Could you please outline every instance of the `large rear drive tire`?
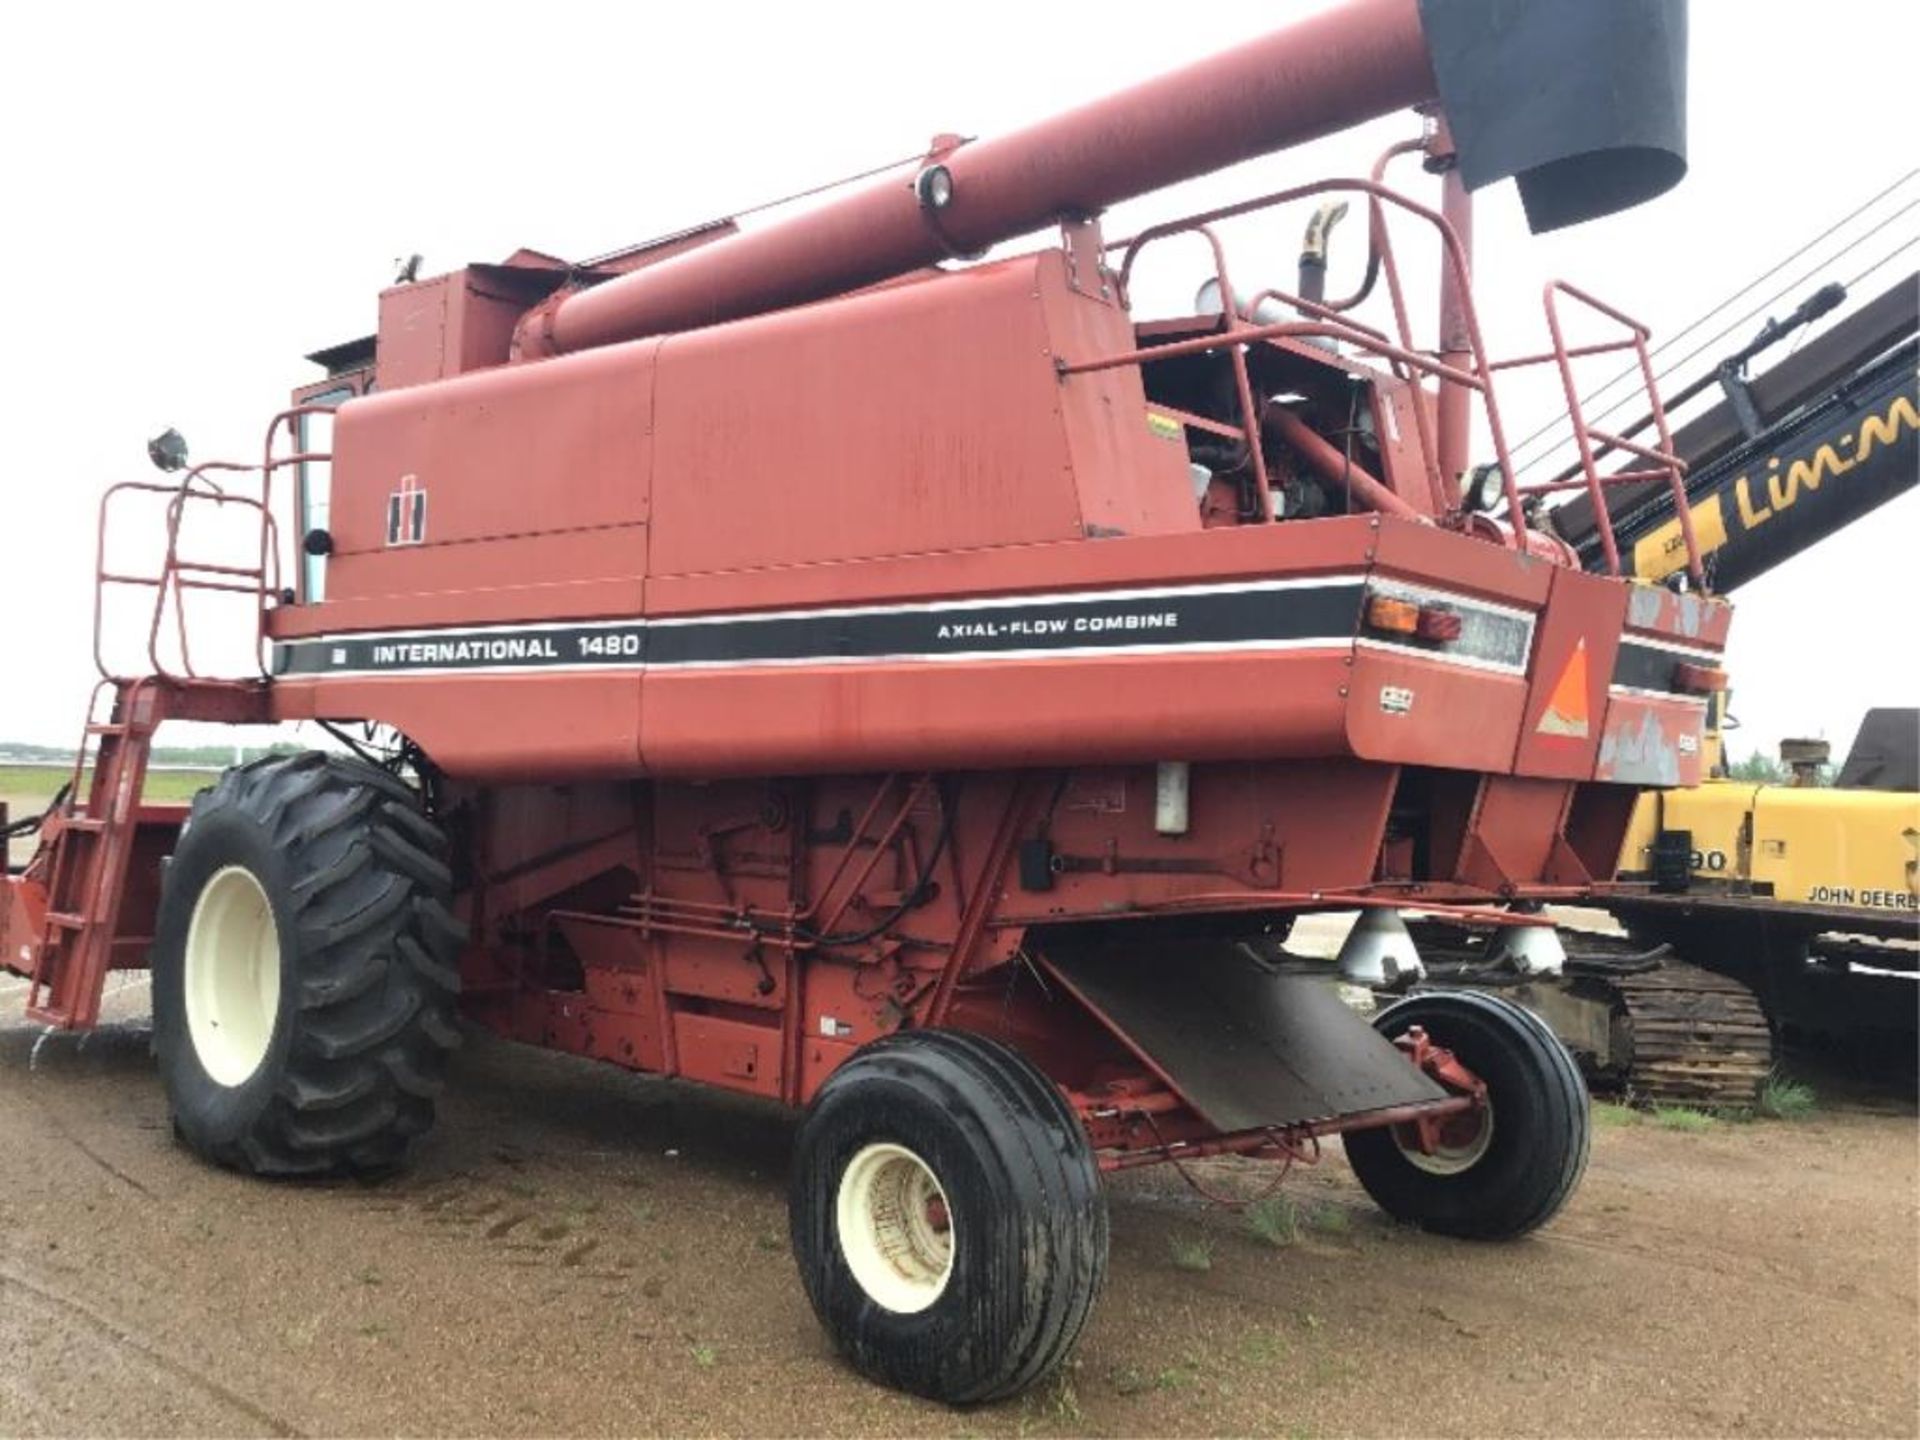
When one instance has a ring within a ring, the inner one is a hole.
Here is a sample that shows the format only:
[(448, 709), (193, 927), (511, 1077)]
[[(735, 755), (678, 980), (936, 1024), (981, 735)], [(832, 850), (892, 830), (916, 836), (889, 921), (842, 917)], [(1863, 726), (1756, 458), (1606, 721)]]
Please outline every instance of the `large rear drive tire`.
[(881, 1383), (952, 1404), (977, 1404), (1018, 1392), (1049, 1374), (1071, 1351), (1101, 1286), (1107, 1258), (1108, 1216), (1094, 1155), (1084, 1130), (1058, 1090), (1025, 1058), (998, 1043), (958, 1031), (926, 1030), (882, 1038), (842, 1065), (820, 1089), (798, 1133), (790, 1201), (792, 1244), (806, 1291), (825, 1329), (856, 1370)]
[(1478, 1121), (1450, 1131), (1432, 1155), (1419, 1152), (1409, 1127), (1386, 1127), (1348, 1133), (1344, 1143), (1353, 1171), (1373, 1199), (1391, 1216), (1441, 1234), (1480, 1239), (1506, 1239), (1525, 1234), (1549, 1220), (1564, 1205), (1584, 1171), (1590, 1144), (1589, 1096), (1575, 1061), (1540, 1019), (1504, 999), (1478, 992), (1420, 994), (1391, 1006), (1374, 1019), (1375, 1029), (1392, 1039), (1416, 1024), (1487, 1084), (1489, 1104)]
[(155, 1046), (177, 1133), (196, 1152), (223, 1165), (271, 1176), (382, 1172), (399, 1164), (410, 1142), (430, 1128), (448, 1054), (456, 1045), (457, 960), (464, 933), (452, 917), (445, 840), (401, 780), (355, 759), (309, 751), (234, 767), (198, 796), (166, 872), (152, 957)]

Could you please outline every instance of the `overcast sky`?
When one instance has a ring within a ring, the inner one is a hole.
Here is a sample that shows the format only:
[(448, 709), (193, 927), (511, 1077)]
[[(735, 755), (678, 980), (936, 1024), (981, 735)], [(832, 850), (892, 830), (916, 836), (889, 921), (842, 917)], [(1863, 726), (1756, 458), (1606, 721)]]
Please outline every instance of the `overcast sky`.
[[(318, 377), (303, 353), (369, 332), (396, 257), (422, 251), (427, 275), (526, 245), (579, 259), (916, 151), (937, 131), (992, 134), (1272, 29), (1307, 7), (1277, 2), (1069, 7), (983, 1), (949, 9), (847, 5), (205, 5), (9, 5), (0, 19), (0, 51), (11, 61), (0, 98), (8, 317), (0, 475), (1, 739), (72, 742), (90, 679), (93, 518), (104, 485), (147, 475), (144, 440), (169, 424), (187, 433), (196, 457), (257, 455), (262, 426), (293, 385)], [(1675, 192), (1636, 211), (1546, 238), (1528, 237), (1509, 185), (1481, 195), (1477, 284), (1490, 346), (1500, 354), (1540, 348), (1539, 282), (1556, 274), (1578, 279), (1669, 333), (1772, 265), (1909, 168), (1920, 6), (1881, 0), (1694, 0), (1691, 75), (1691, 173)], [(1790, 734), (1828, 735), (1843, 750), (1868, 703), (1920, 703), (1912, 637), (1920, 496), (1910, 495), (1740, 593), (1732, 655), (1744, 752)], [(1405, 116), (1122, 207), (1108, 232), (1323, 175), (1362, 173), (1383, 146), (1416, 130)], [(1290, 283), (1296, 219), (1282, 236), (1253, 237), (1236, 274)], [(1910, 212), (1817, 275), (1844, 281), (1920, 229)], [(1507, 400), (1508, 430), (1517, 438), (1550, 417), (1549, 396), (1522, 390)], [(1331, 285), (1341, 290), (1360, 260), (1360, 227), (1350, 222)], [(1911, 249), (1862, 285), (1864, 297), (1912, 268)], [(1198, 273), (1159, 277), (1154, 298), (1182, 296)], [(1919, 196), (1911, 183), (1868, 220)]]

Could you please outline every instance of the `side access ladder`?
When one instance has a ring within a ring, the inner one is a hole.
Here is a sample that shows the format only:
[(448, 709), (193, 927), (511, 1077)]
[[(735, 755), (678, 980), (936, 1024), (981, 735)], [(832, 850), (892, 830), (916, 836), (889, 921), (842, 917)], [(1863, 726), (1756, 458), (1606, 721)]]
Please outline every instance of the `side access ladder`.
[[(264, 696), (257, 682), (146, 678), (102, 680), (92, 696), (67, 804), (44, 823), (42, 864), (29, 869), (45, 876), (45, 917), (28, 973), (26, 1012), (31, 1021), (65, 1029), (88, 1028), (97, 1021), (106, 976), (114, 969), (144, 968), (157, 904), (159, 861), (171, 846), (188, 809), (185, 805), (145, 805), (142, 794), (154, 733), (162, 721), (175, 718), (254, 724), (264, 720)], [(154, 872), (135, 884), (135, 866)]]
[[(96, 1021), (106, 973), (115, 967), (116, 954), (141, 956), (151, 936), (120, 934), (120, 920), (137, 823), (136, 813), (158, 717), (154, 681), (100, 682), (91, 700), (65, 813), (49, 820), (46, 914), (42, 936), (33, 958), (26, 1008), (30, 1020), (62, 1028), (86, 1028)], [(103, 694), (112, 693), (107, 720), (96, 720)]]

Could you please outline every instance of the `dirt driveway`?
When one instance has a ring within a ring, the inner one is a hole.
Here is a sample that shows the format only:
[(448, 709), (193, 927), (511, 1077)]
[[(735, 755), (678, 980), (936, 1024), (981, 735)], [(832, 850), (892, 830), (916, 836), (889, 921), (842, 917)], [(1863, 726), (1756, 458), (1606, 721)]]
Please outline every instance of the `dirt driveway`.
[[(601, 1433), (1470, 1435), (1474, 1434), (1914, 1434), (1916, 1411), (1916, 1123), (1911, 1105), (1829, 1109), (1804, 1124), (1721, 1124), (1695, 1135), (1641, 1121), (1601, 1127), (1586, 1183), (1563, 1218), (1531, 1241), (1493, 1249), (1428, 1237), (1383, 1222), (1333, 1155), (1287, 1182), (1302, 1223), (1293, 1244), (1267, 1246), (1237, 1217), (1202, 1207), (1173, 1171), (1137, 1173), (1113, 1186), (1114, 1250), (1109, 1286), (1071, 1371), (1042, 1391), (998, 1408), (958, 1413), (870, 1388), (837, 1365), (806, 1307), (786, 1249), (782, 1179), (790, 1125), (780, 1112), (476, 1037), (461, 1055), (442, 1123), (405, 1179), (378, 1187), (265, 1185), (207, 1169), (174, 1145), (146, 1048), (144, 976), (118, 979), (108, 1012), (124, 1018), (89, 1038), (45, 1037), (19, 1021), (14, 981), (0, 991), (0, 1433)], [(1266, 1173), (1227, 1161), (1208, 1168), (1212, 1184), (1251, 1189)]]

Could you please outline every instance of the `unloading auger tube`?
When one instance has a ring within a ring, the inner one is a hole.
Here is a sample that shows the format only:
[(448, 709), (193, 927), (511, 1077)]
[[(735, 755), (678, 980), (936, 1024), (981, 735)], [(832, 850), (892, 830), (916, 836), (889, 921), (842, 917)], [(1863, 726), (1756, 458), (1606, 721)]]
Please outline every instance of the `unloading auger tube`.
[(520, 323), (515, 340), (522, 357), (562, 354), (721, 322), (841, 294), (945, 259), (972, 254), (1065, 217), (1092, 216), (1113, 203), (1412, 107), (1439, 102), (1449, 119), (1463, 180), (1472, 189), (1514, 176), (1533, 229), (1543, 232), (1621, 210), (1670, 188), (1684, 174), (1684, 0), (1532, 0), (1518, 7), (1475, 0), (1355, 0), (1228, 51), (1011, 133), (935, 150), (912, 180), (882, 179), (780, 223), (738, 234), (542, 306)]
[[(752, 233), (720, 223), (578, 267), (532, 251), (387, 288), (375, 335), (313, 356), (326, 370), (269, 427), (258, 500), (195, 469), (157, 489), (169, 506), (158, 573), (100, 566), (96, 590), (134, 583), (156, 600), (144, 669), (101, 673), (68, 805), (45, 818), (35, 859), (0, 885), (0, 968), (25, 977), (28, 1019), (65, 1030), (95, 1024), (109, 972), (151, 966), (156, 1053), (178, 1136), (212, 1162), (273, 1176), (387, 1171), (429, 1130), (462, 1020), (502, 1038), (802, 1108), (789, 1204), (798, 1279), (838, 1349), (862, 1375), (956, 1404), (1012, 1395), (1062, 1364), (1090, 1314), (1108, 1260), (1104, 1172), (1225, 1155), (1307, 1164), (1338, 1134), (1366, 1191), (1394, 1218), (1457, 1236), (1505, 1239), (1547, 1223), (1575, 1190), (1589, 1149), (1586, 1089), (1570, 1053), (1533, 1013), (1497, 994), (1414, 995), (1368, 1022), (1342, 1001), (1324, 960), (1302, 968), (1259, 951), (1302, 913), (1364, 909), (1377, 939), (1405, 908), (1505, 928), (1519, 956), (1552, 942), (1530, 907), (1582, 893), (1611, 869), (1637, 788), (1688, 783), (1731, 617), (1718, 599), (1584, 573), (1464, 507), (1432, 445), (1436, 381), (1479, 393), (1496, 453), (1504, 447), (1455, 227), (1376, 182), (1333, 179), (1242, 202), (1245, 209), (1359, 193), (1439, 233), (1477, 375), (1419, 348), (1383, 241), (1395, 335), (1304, 302), (1273, 328), (1212, 312), (1139, 316), (1090, 219), (1103, 205), (1407, 106), (1444, 103), (1449, 194), (1512, 175), (1536, 229), (1573, 223), (1647, 198), (1680, 176), (1684, 12), (1668, 0), (1363, 0), (1003, 139), (938, 147), (922, 167)], [(229, 770), (186, 808), (141, 795), (155, 729), (170, 718), (231, 725), (318, 721), (352, 749), (268, 755)], [(255, 598), (263, 673), (213, 679), (158, 644), (196, 586)], [(185, 508), (249, 500), (263, 513), (258, 561), (180, 553)], [(928, 266), (1057, 220), (1063, 240), (974, 265)], [(1210, 233), (1218, 212), (1155, 228)]]

